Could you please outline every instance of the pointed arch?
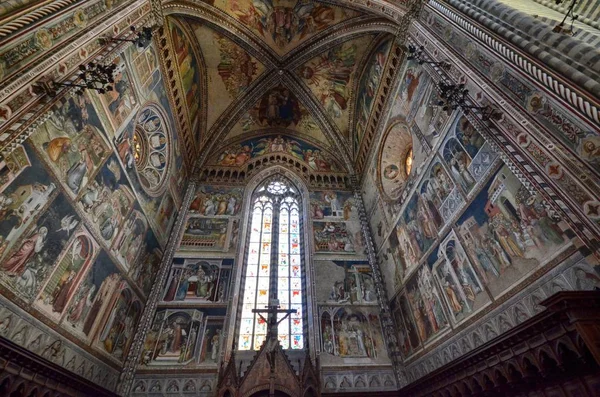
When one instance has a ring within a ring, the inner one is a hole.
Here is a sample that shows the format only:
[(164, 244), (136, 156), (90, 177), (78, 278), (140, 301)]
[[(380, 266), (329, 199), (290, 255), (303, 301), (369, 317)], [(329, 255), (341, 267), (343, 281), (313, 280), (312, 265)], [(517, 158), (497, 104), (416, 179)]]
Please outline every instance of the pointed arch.
[[(251, 213), (259, 190), (268, 182), (279, 180), (284, 180), (294, 188), (298, 204), (298, 218), (300, 222), (299, 236), (302, 243), (300, 256), (302, 273), (302, 294), (303, 298), (302, 307), (303, 332), (304, 340), (303, 348), (308, 351), (314, 358), (315, 350), (315, 336), (313, 332), (308, 332), (315, 327), (308, 324), (313, 322), (313, 316), (316, 312), (313, 299), (314, 294), (313, 287), (314, 271), (311, 266), (312, 241), (309, 237), (312, 232), (310, 223), (302, 220), (310, 219), (309, 204), (308, 181), (296, 174), (279, 165), (275, 165), (261, 171), (249, 181), (245, 194), (243, 208), (243, 213)], [(234, 284), (236, 290), (243, 291), (247, 267), (248, 249), (251, 237), (252, 217), (248, 217), (242, 224), (237, 257), (237, 263), (241, 264), (237, 269)], [(230, 322), (228, 326), (228, 344), (226, 353), (226, 361), (230, 357), (232, 350), (238, 350), (239, 344), (240, 327), (244, 302), (244, 293), (234, 296), (231, 308)], [(275, 276), (275, 285), (271, 284), (273, 289), (277, 288)]]

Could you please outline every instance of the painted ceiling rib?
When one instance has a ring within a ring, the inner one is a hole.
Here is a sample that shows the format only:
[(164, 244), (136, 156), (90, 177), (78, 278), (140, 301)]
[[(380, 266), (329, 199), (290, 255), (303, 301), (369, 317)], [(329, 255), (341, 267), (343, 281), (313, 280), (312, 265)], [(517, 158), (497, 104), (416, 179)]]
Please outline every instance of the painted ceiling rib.
[(214, 7), (202, 2), (193, 2), (178, 1), (163, 4), (163, 11), (166, 16), (170, 15), (180, 17), (196, 19), (206, 23), (212, 29), (226, 36), (239, 45), (267, 67), (276, 67), (280, 62), (279, 56), (262, 40), (241, 22), (232, 17), (226, 13)]
[(225, 138), (234, 125), (238, 122), (245, 112), (259, 100), (265, 92), (279, 83), (282, 80), (280, 75), (271, 70), (266, 72), (256, 80), (253, 86), (243, 95), (235, 99), (219, 117), (215, 122), (209, 134), (210, 138), (200, 152), (196, 166), (196, 170), (200, 169), (206, 161), (218, 142)]
[(337, 127), (325, 113), (321, 105), (318, 104), (313, 94), (305, 89), (294, 74), (288, 72), (282, 74), (282, 82), (299, 98), (315, 119), (325, 136), (328, 140), (333, 148), (337, 149), (342, 157), (341, 160), (351, 174), (354, 168), (347, 146), (343, 144), (345, 140)]
[(394, 34), (397, 30), (397, 26), (389, 21), (376, 17), (365, 16), (351, 19), (334, 25), (320, 32), (307, 41), (301, 44), (286, 54), (282, 60), (282, 64), (287, 66), (289, 70), (306, 62), (326, 49), (331, 48), (341, 43), (363, 35), (385, 32)]

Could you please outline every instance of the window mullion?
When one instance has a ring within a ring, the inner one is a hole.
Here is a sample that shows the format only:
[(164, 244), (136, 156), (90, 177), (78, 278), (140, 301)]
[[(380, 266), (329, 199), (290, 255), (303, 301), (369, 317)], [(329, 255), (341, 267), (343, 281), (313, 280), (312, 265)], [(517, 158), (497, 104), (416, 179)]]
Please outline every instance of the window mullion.
[[(272, 245), (270, 267), (270, 277), (271, 275), (269, 294), (269, 302), (274, 299), (278, 299), (277, 287), (278, 279), (278, 269), (279, 247), (279, 223), (281, 206), (281, 202), (278, 200), (274, 200), (271, 231)], [(269, 313), (269, 317), (278, 315)]]
[[(254, 307), (256, 310), (258, 303), (258, 298), (260, 274), (260, 266), (262, 254), (262, 236), (263, 230), (264, 214), (265, 208), (263, 203), (260, 220), (259, 236), (258, 263), (256, 277), (255, 288), (255, 292)], [(253, 324), (251, 340), (251, 350), (255, 348), (254, 343), (256, 332), (256, 328), (257, 314), (254, 314), (253, 319)]]

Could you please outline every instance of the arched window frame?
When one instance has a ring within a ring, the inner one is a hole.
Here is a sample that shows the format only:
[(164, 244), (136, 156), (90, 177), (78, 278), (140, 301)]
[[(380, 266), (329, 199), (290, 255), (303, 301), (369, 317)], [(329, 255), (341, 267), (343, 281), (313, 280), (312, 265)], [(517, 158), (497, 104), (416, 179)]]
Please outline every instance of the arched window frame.
[[(310, 236), (311, 230), (309, 204), (309, 196), (307, 188), (307, 182), (288, 170), (278, 165), (263, 170), (252, 178), (247, 184), (244, 196), (243, 207), (243, 214), (249, 214), (254, 203), (252, 199), (257, 187), (262, 186), (270, 179), (284, 177), (297, 189), (299, 201), (301, 232), (303, 239), (303, 252), (301, 256), (303, 277), (304, 314), (303, 318), (304, 334), (304, 350), (308, 350), (310, 355), (314, 360), (316, 353), (315, 346), (318, 346), (317, 335), (313, 331), (318, 323), (315, 297), (314, 272), (312, 264), (313, 241)], [(229, 360), (232, 352), (236, 350), (238, 359), (244, 357), (244, 353), (248, 353), (251, 358), (255, 350), (243, 351), (238, 350), (239, 330), (243, 300), (243, 292), (246, 270), (246, 257), (251, 225), (250, 217), (245, 217), (242, 221), (240, 238), (236, 256), (236, 263), (241, 264), (237, 267), (233, 289), (239, 292), (232, 296), (231, 312), (226, 321), (227, 337), (225, 360)], [(292, 353), (298, 350), (288, 350)]]

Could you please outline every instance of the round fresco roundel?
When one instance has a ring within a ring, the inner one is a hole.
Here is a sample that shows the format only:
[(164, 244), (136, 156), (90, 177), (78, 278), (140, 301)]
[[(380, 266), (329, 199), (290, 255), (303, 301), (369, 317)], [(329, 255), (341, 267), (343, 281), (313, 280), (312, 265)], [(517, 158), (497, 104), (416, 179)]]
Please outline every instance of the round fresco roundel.
[(165, 184), (170, 156), (171, 144), (170, 137), (163, 111), (156, 104), (149, 104), (140, 111), (137, 116), (137, 122), (133, 136), (132, 151), (140, 183), (145, 191), (151, 195), (159, 194)]
[(405, 122), (401, 121), (394, 124), (388, 129), (379, 153), (378, 160), (378, 185), (383, 196), (389, 200), (395, 200), (399, 198), (411, 170), (413, 157), (413, 145), (412, 136)]

